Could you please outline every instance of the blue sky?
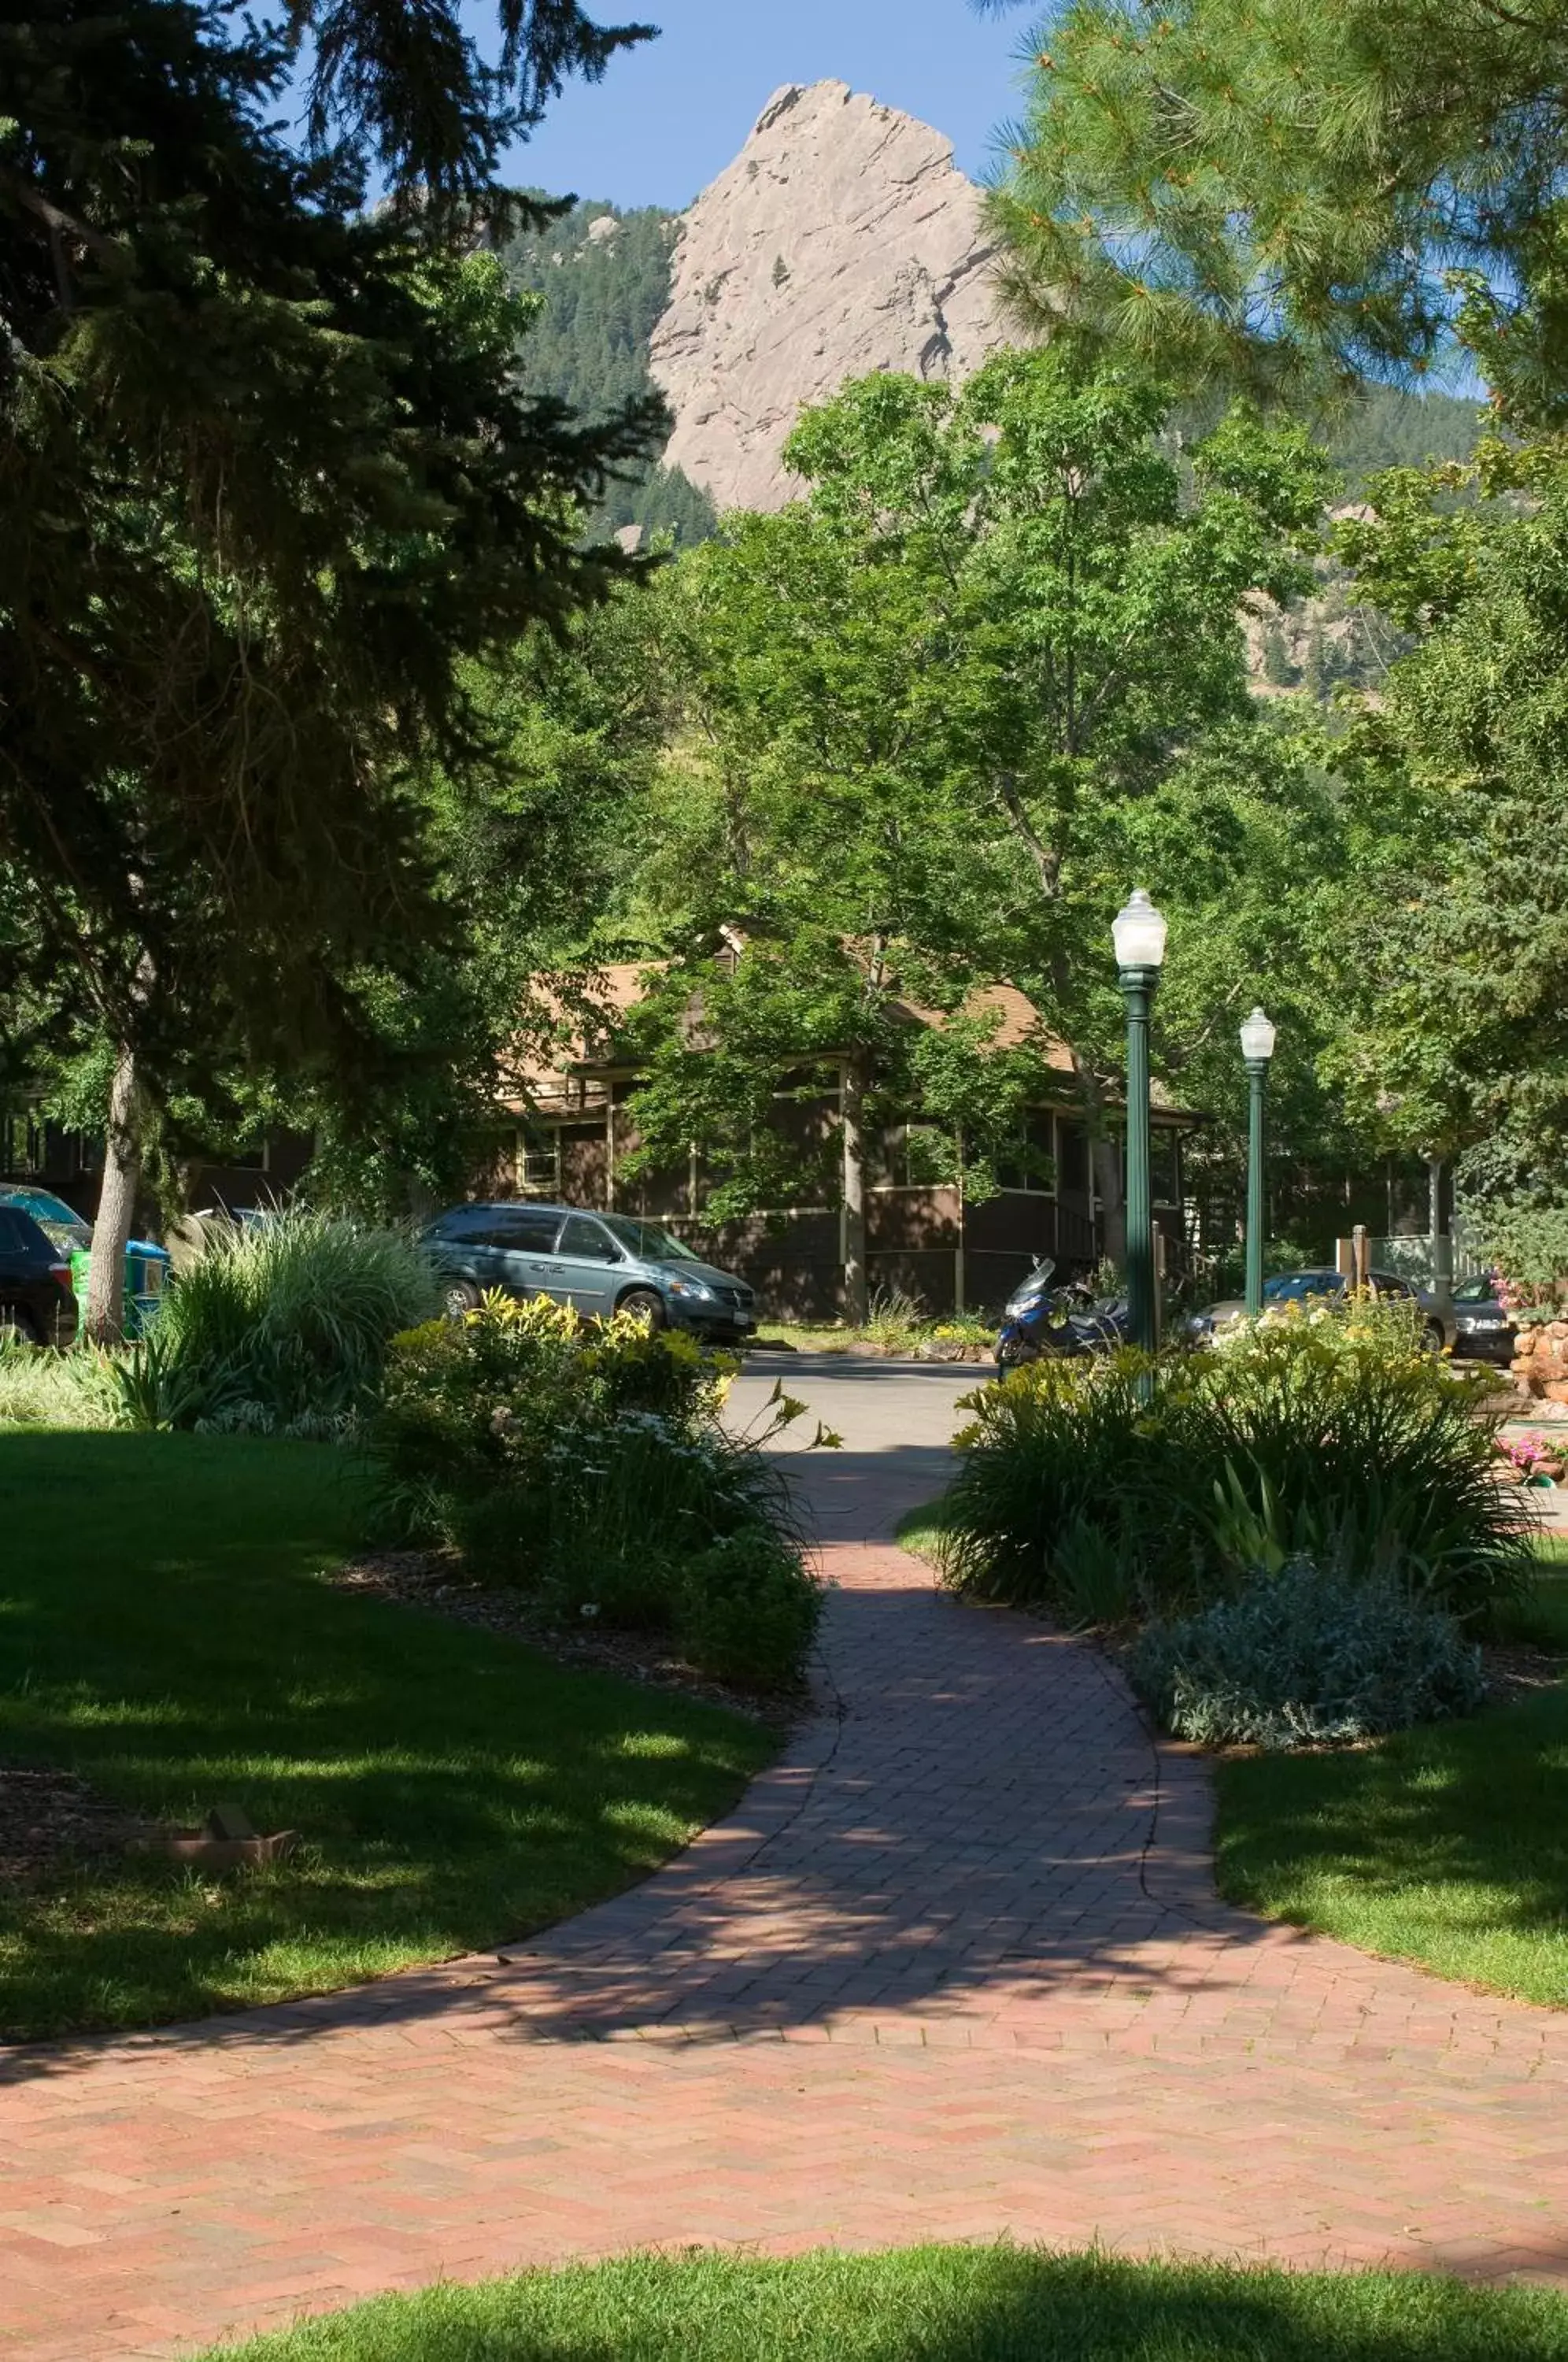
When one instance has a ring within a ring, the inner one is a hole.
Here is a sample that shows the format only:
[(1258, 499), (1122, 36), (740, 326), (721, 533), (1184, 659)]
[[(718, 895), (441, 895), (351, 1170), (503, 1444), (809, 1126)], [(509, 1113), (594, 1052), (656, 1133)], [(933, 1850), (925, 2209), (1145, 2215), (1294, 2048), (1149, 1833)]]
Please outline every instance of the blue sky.
[[(1016, 52), (1036, 10), (1026, 5), (999, 17), (977, 17), (966, 0), (602, 0), (592, 12), (604, 23), (648, 19), (661, 25), (661, 39), (618, 59), (600, 85), (571, 85), (529, 143), (510, 162), (515, 180), (628, 206), (650, 204), (682, 208), (734, 157), (772, 91), (787, 83), (835, 78), (937, 127), (953, 140), (960, 167), (978, 177), (990, 160), (995, 131), (1018, 110)], [(493, 14), (478, 0), (468, 10), (477, 31)]]

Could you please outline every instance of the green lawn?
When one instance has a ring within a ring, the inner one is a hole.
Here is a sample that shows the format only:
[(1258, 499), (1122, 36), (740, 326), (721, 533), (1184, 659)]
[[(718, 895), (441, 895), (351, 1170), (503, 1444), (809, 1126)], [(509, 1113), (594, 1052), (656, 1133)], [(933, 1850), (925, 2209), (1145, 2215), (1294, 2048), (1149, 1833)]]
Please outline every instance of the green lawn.
[(895, 1538), (900, 1546), (914, 1555), (933, 1562), (944, 1529), (947, 1495), (943, 1494), (902, 1514), (895, 1528)]
[(388, 2298), (223, 2352), (228, 2362), (1563, 2362), (1568, 2356), (1568, 2300), (1539, 2290), (1481, 2288), (1411, 2275), (1299, 2275), (1199, 2266), (1123, 2263), (1100, 2255), (1057, 2257), (1035, 2249), (933, 2246), (878, 2256), (813, 2255), (777, 2263), (710, 2256), (627, 2260), (466, 2288), (445, 2284), (410, 2299)]
[(238, 1802), (259, 1829), (297, 1828), (306, 1844), (292, 1863), (206, 1880), (144, 1858), (0, 1896), (0, 2035), (16, 2037), (153, 2023), (348, 1985), (388, 1970), (525, 1934), (634, 1882), (726, 1808), (778, 1742), (758, 1726), (672, 1694), (558, 1668), (521, 1645), (329, 1585), (318, 1577), (353, 1545), (359, 1509), (351, 1463), (331, 1448), (252, 1440), (61, 1432), (0, 1434), (0, 1760), (71, 1767), (137, 1813), (193, 1825), (217, 1801)]
[[(1223, 1893), (1265, 1915), (1320, 1929), (1370, 1952), (1412, 1959), (1440, 1974), (1545, 2003), (1568, 2004), (1568, 1688), (1558, 1686), (1461, 1723), (1418, 1728), (1361, 1751), (1260, 1757), (1219, 1765), (1218, 1873)], [(1568, 1579), (1556, 1569), (1567, 1555), (1559, 1542), (1542, 1553), (1553, 1570), (1510, 1620), (1509, 1637), (1568, 1651)]]

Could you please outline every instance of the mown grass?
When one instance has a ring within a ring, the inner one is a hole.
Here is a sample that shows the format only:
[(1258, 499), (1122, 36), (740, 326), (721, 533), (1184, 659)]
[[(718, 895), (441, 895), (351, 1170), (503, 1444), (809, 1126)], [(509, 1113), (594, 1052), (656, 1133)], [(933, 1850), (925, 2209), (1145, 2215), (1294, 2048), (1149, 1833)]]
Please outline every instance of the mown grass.
[(901, 1516), (895, 1528), (895, 1539), (900, 1546), (912, 1554), (934, 1563), (946, 1527), (947, 1495), (945, 1491), (930, 1501), (918, 1505)]
[(1202, 2264), (1127, 2263), (1101, 2255), (1057, 2256), (1030, 2248), (933, 2246), (879, 2255), (814, 2254), (779, 2263), (708, 2255), (674, 2258), (643, 2257), (465, 2288), (445, 2284), (411, 2298), (387, 2298), (222, 2352), (222, 2362), (1562, 2362), (1568, 2356), (1568, 2301), (1553, 2293), (1397, 2274), (1302, 2275)]
[[(1440, 1974), (1538, 2003), (1568, 2005), (1568, 1689), (1560, 1684), (1465, 1722), (1413, 1728), (1364, 1750), (1242, 1759), (1219, 1765), (1218, 1879), (1225, 1895), (1265, 1915), (1328, 1933), (1368, 1952), (1412, 1960)], [(1568, 1652), (1568, 1550), (1558, 1536), (1541, 1549), (1545, 1570), (1532, 1597), (1509, 1612), (1506, 1637)]]
[(777, 1742), (751, 1722), (662, 1692), (560, 1668), (517, 1643), (335, 1587), (320, 1578), (351, 1549), (361, 1514), (352, 1463), (332, 1448), (247, 1439), (34, 1431), (0, 1435), (0, 1761), (71, 1768), (137, 1816), (196, 1826), (215, 1803), (237, 1802), (259, 1830), (297, 1829), (303, 1850), (287, 1864), (204, 1879), (149, 1857), (129, 1857), (0, 1893), (0, 2035), (15, 2038), (139, 2025), (342, 1987), (387, 1970), (524, 1935), (635, 1882), (725, 1808)]

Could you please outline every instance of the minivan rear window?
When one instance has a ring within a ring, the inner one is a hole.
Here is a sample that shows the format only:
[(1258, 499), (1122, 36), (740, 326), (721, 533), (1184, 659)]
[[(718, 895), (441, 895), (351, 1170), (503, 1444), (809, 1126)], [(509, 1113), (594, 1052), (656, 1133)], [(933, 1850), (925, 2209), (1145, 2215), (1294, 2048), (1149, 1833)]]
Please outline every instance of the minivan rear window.
[(563, 1220), (558, 1212), (520, 1206), (504, 1206), (488, 1209), (488, 1219), (476, 1234), (478, 1242), (505, 1251), (547, 1253), (553, 1253)]

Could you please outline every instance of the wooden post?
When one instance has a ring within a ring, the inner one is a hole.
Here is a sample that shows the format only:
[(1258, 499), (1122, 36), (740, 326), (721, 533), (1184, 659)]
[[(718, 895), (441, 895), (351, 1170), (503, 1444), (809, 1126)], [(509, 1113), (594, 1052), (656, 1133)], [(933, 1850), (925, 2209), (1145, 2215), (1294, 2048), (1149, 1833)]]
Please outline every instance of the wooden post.
[(605, 1142), (606, 1147), (605, 1209), (613, 1212), (616, 1204), (615, 1174), (616, 1143), (615, 1133), (615, 1116), (613, 1083), (607, 1083), (606, 1088)]
[(1370, 1262), (1367, 1228), (1364, 1223), (1353, 1227), (1352, 1240), (1353, 1256), (1353, 1288), (1359, 1293), (1364, 1292), (1370, 1286)]

